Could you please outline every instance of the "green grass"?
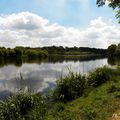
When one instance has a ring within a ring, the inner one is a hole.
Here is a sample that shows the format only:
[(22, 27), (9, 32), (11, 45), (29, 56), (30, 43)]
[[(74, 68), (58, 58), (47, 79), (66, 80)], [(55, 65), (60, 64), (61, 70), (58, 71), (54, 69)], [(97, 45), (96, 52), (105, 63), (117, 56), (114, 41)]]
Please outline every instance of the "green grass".
[[(62, 108), (65, 108), (60, 111), (57, 109), (53, 109), (50, 111), (49, 112), (48, 117), (47, 115), (48, 120), (106, 120), (111, 117), (112, 117), (113, 113), (119, 109), (120, 109), (120, 73), (120, 69), (114, 70), (108, 69), (108, 71), (110, 75), (110, 80), (102, 84), (97, 87), (92, 88), (88, 90), (87, 94), (85, 94), (81, 97), (75, 100), (71, 101), (67, 103), (62, 104)], [(57, 107), (60, 105), (58, 104), (55, 106)], [(113, 88), (113, 92), (112, 90)], [(111, 93), (110, 91), (111, 89)]]
[[(110, 117), (112, 117), (112, 115), (116, 110), (120, 108), (120, 100), (119, 96), (120, 94), (119, 92), (109, 93), (108, 95), (107, 91), (111, 86), (114, 83), (107, 83), (97, 88), (90, 92), (88, 96), (86, 97), (84, 96), (73, 101), (63, 105), (63, 108), (65, 108), (61, 111), (59, 111), (55, 109), (50, 111), (47, 118), (51, 120), (84, 120), (106, 120)], [(119, 84), (120, 86), (120, 83)]]

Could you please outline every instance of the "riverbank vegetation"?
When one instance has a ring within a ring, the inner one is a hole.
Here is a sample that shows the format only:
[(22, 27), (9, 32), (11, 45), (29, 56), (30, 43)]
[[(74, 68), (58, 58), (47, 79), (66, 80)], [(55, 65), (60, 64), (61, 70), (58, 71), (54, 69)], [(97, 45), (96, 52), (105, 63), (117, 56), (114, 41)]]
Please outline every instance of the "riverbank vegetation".
[(88, 55), (99, 55), (104, 56), (102, 55), (107, 55), (107, 50), (105, 49), (89, 48), (90, 47), (66, 47), (58, 46), (60, 47), (54, 46), (50, 46), (49, 47), (45, 47), (41, 48), (47, 50), (49, 55), (61, 55), (68, 56), (66, 55), (72, 56), (74, 55), (75, 56), (79, 55), (83, 56)]
[(16, 47), (12, 49), (11, 48), (7, 48), (1, 47), (0, 50), (0, 57), (7, 58), (27, 58), (29, 59), (33, 58), (31, 59), (36, 58), (46, 58), (48, 56), (48, 52), (45, 50), (39, 49), (41, 48), (36, 48), (22, 47)]
[(70, 47), (72, 48), (65, 47), (65, 48), (61, 46), (58, 47), (54, 46), (49, 47), (35, 48), (25, 47), (20, 46), (13, 48), (14, 49), (10, 48), (0, 47), (0, 67), (5, 66), (3, 65), (13, 64), (18, 67), (22, 65), (24, 63), (36, 63), (40, 64), (42, 62), (47, 62), (45, 61), (54, 62), (61, 62), (70, 60), (79, 61), (77, 60), (81, 61), (85, 60), (85, 61), (89, 60), (93, 60), (97, 59), (104, 58), (107, 56), (107, 50), (105, 49), (100, 49), (84, 47)]
[(120, 108), (120, 67), (114, 68), (102, 67), (104, 68), (99, 68), (92, 72), (86, 75), (82, 75), (77, 73), (70, 72), (70, 74), (64, 77), (59, 79), (57, 82), (56, 88), (47, 93), (39, 93), (21, 92), (18, 94), (7, 99), (8, 100), (2, 101), (0, 103), (0, 112), (1, 120), (15, 120), (16, 118), (19, 120), (59, 120), (105, 120), (109, 119), (116, 110)]
[[(14, 95), (3, 101), (0, 101), (0, 112), (1, 120), (58, 120), (106, 120), (111, 117), (116, 110), (120, 108), (120, 67), (112, 68), (104, 67), (102, 68), (98, 68), (94, 71), (90, 72), (87, 74), (83, 75), (76, 73), (70, 72), (68, 76), (62, 77), (58, 80), (57, 79), (56, 88), (52, 89), (46, 93), (34, 93), (27, 91), (22, 91)], [(59, 61), (64, 61), (60, 58), (64, 58), (65, 60), (69, 60), (74, 58), (74, 60), (79, 58), (81, 60), (88, 59), (93, 57), (93, 59), (97, 56), (99, 59), (99, 56), (106, 56), (108, 52), (109, 59), (114, 57), (112, 56), (119, 56), (119, 51), (119, 46), (112, 45), (108, 47), (108, 50), (91, 48), (76, 48), (78, 47), (70, 48), (57, 47), (53, 46), (52, 47), (36, 48), (31, 48), (17, 47), (13, 49), (7, 48), (0, 48), (0, 54), (1, 58), (0, 61), (7, 61), (11, 63), (11, 60), (16, 60), (16, 65), (22, 65), (22, 63), (27, 61), (32, 62), (35, 60), (39, 63), (41, 63), (41, 58), (46, 58), (55, 62), (58, 57)], [(118, 62), (108, 59), (108, 62), (113, 65), (119, 65)], [(5, 59), (9, 57), (11, 59)]]
[(11, 58), (17, 58), (15, 57), (20, 58), (20, 57), (25, 58), (44, 58), (48, 56), (48, 55), (51, 56), (51, 55), (58, 56), (58, 55), (65, 56), (76, 56), (80, 55), (78, 56), (94, 55), (98, 55), (102, 56), (107, 54), (107, 50), (105, 49), (90, 48), (86, 47), (70, 47), (72, 48), (65, 47), (65, 48), (61, 46), (57, 47), (55, 46), (47, 47), (37, 48), (23, 47), (19, 46), (12, 49), (13, 48), (7, 48), (1, 47), (0, 50), (0, 57)]
[(79, 47), (81, 48), (75, 47), (70, 47), (72, 48), (65, 47), (65, 48), (61, 46), (59, 47), (53, 46), (49, 47), (35, 48), (25, 47), (20, 46), (13, 48), (14, 49), (10, 48), (0, 47), (0, 67), (5, 66), (3, 65), (13, 64), (18, 67), (22, 65), (24, 63), (36, 63), (41, 64), (39, 63), (48, 61), (50, 62), (52, 61), (53, 63), (57, 61), (57, 62), (61, 62), (71, 60), (78, 61), (89, 60), (93, 60), (97, 59), (104, 58), (107, 56), (107, 50), (103, 49), (90, 48), (84, 47)]

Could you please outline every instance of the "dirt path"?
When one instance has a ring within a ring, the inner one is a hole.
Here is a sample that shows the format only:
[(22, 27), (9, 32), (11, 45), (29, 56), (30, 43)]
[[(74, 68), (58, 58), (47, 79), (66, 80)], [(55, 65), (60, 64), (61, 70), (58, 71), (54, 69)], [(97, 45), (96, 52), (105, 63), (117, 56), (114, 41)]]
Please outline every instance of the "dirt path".
[(118, 111), (112, 115), (112, 116), (111, 120), (120, 120), (120, 110)]

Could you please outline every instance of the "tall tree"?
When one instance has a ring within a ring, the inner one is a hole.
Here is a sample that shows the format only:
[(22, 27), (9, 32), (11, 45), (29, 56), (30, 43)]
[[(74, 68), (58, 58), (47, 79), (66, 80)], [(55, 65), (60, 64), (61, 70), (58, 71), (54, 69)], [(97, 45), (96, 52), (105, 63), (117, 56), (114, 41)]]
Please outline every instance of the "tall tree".
[(105, 5), (106, 1), (108, 1), (109, 5), (108, 3), (109, 7), (111, 7), (118, 12), (116, 14), (116, 19), (117, 17), (119, 24), (120, 22), (120, 0), (97, 0), (96, 4), (100, 7), (101, 6)]
[(114, 56), (117, 48), (118, 47), (114, 44), (113, 44), (109, 46), (108, 49), (108, 55), (110, 56)]

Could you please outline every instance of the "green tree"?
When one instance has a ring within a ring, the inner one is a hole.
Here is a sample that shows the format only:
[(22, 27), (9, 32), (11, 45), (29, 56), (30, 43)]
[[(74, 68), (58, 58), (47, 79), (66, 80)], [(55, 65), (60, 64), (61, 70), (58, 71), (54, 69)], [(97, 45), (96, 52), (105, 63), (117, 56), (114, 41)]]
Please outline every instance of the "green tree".
[(113, 44), (109, 46), (108, 49), (108, 55), (111, 56), (115, 55), (115, 50), (116, 52), (117, 46), (114, 44)]
[(23, 53), (21, 49), (22, 48), (17, 47), (15, 48), (14, 49), (15, 53), (17, 57), (21, 57)]
[(116, 56), (120, 56), (120, 45), (119, 43), (116, 49), (115, 54)]
[(108, 1), (109, 2), (108, 6), (113, 8), (113, 9), (117, 11), (116, 16), (116, 17), (118, 20), (120, 24), (120, 0), (97, 0), (96, 4), (100, 7), (101, 6), (105, 5), (105, 2)]

